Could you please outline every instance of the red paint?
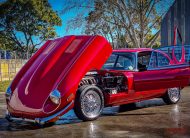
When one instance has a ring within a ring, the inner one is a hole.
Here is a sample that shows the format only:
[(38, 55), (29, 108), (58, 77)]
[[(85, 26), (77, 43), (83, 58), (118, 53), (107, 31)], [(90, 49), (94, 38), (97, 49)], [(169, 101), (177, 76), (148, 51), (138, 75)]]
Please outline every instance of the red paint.
[[(140, 72), (136, 71), (114, 70), (99, 70), (109, 57), (112, 52), (111, 46), (106, 39), (100, 36), (68, 36), (54, 40), (47, 41), (25, 65), (17, 75), (10, 86), (13, 93), (10, 101), (7, 101), (8, 109), (12, 116), (34, 119), (35, 118), (41, 118), (50, 116), (65, 108), (72, 100), (75, 100), (75, 95), (81, 80), (89, 70), (97, 70), (100, 75), (104, 75), (108, 72), (115, 75), (122, 74), (126, 79), (125, 83), (128, 87), (128, 90), (117, 94), (112, 94), (104, 93), (105, 97), (105, 106), (117, 105), (134, 102), (138, 101), (162, 96), (166, 92), (167, 88), (174, 87), (183, 87), (188, 85), (190, 73), (189, 66), (183, 67), (177, 67), (173, 69), (165, 69), (145, 71)], [(168, 55), (160, 51), (147, 48), (141, 49), (126, 49), (114, 50), (114, 52), (133, 52), (137, 53), (145, 51), (152, 51), (159, 52), (166, 56), (170, 62), (170, 66), (177, 65)], [(52, 104), (49, 98), (49, 94), (56, 89), (61, 92), (61, 103), (58, 105), (50, 105)], [(64, 114), (69, 110), (73, 108), (74, 104), (72, 105), (60, 115)], [(179, 64), (183, 64), (184, 60), (182, 59)], [(58, 118), (56, 117), (50, 121), (54, 121)], [(183, 51), (183, 56), (186, 54)]]

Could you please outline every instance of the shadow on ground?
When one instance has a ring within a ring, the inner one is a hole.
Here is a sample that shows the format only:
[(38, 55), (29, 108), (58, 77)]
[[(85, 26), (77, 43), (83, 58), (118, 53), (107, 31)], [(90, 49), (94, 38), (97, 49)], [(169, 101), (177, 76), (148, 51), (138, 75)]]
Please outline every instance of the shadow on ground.
[[(0, 131), (19, 131), (32, 130), (41, 129), (45, 127), (50, 127), (54, 125), (61, 125), (70, 124), (74, 124), (82, 122), (82, 121), (77, 118), (73, 110), (70, 111), (62, 117), (56, 122), (52, 124), (48, 124), (44, 126), (41, 126), (34, 123), (25, 122), (21, 121), (8, 122), (5, 118), (0, 118)], [(136, 116), (153, 115), (158, 113), (135, 113), (137, 114), (132, 113), (120, 114), (120, 113), (128, 111), (132, 111), (155, 106), (160, 106), (165, 105), (162, 100), (156, 99), (154, 100), (150, 100), (132, 104), (121, 106), (122, 107), (117, 106), (104, 108), (103, 112), (101, 116), (101, 117), (108, 116)]]
[(0, 137), (12, 137), (16, 138), (25, 137), (55, 137), (55, 135), (59, 137), (103, 137), (107, 138), (124, 137), (189, 137), (190, 135), (190, 87), (184, 89), (181, 95), (181, 99), (179, 103), (174, 105), (166, 105), (161, 99), (157, 99), (149, 100), (128, 105), (121, 108), (117, 106), (113, 107), (109, 107), (104, 109), (101, 117), (94, 121), (83, 122), (76, 117), (73, 110), (70, 111), (66, 114), (52, 126), (52, 125), (47, 126), (43, 128), (40, 127), (31, 123), (21, 122), (14, 122), (10, 123), (4, 119), (4, 115), (6, 107), (5, 104), (4, 95), (0, 95)]

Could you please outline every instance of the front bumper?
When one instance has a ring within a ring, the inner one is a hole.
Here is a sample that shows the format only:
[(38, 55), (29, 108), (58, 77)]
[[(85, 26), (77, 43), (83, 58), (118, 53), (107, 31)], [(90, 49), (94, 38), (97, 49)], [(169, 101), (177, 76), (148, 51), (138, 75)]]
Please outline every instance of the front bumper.
[(45, 124), (58, 117), (59, 120), (59, 117), (66, 113), (69, 109), (70, 111), (70, 108), (74, 105), (74, 101), (71, 101), (65, 108), (58, 112), (50, 116), (42, 118), (29, 119), (25, 118), (20, 118), (12, 116), (11, 116), (9, 112), (7, 110), (5, 118), (9, 121), (23, 121), (35, 123), (42, 125)]

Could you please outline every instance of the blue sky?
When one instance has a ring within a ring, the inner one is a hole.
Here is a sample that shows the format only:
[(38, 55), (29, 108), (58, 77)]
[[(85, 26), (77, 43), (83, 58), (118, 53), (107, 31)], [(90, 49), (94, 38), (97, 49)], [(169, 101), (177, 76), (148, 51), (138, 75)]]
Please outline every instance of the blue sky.
[[(82, 13), (80, 12), (85, 10), (83, 9), (79, 9), (75, 8), (63, 14), (61, 14), (61, 11), (65, 8), (63, 7), (68, 6), (65, 4), (71, 4), (68, 2), (74, 2), (72, 1), (76, 2), (75, 1), (83, 5), (84, 5), (89, 2), (91, 1), (89, 0), (48, 0), (52, 7), (54, 11), (57, 11), (59, 15), (62, 20), (62, 26), (57, 26), (55, 27), (57, 35), (59, 36), (57, 37), (62, 37), (66, 35), (78, 35), (82, 34), (84, 28), (80, 27), (75, 29), (72, 29), (68, 31), (66, 31), (68, 21), (74, 17), (76, 17), (77, 13)], [(171, 3), (173, 3), (174, 0), (165, 0), (163, 4), (163, 7), (157, 7), (158, 9), (163, 10), (163, 8), (168, 8)], [(0, 2), (7, 1), (5, 0), (0, 0)], [(88, 13), (89, 12), (85, 12), (86, 16)], [(93, 3), (90, 3), (90, 7), (92, 4)], [(155, 31), (156, 30), (153, 30), (153, 34)], [(87, 8), (86, 10), (88, 11)], [(90, 0), (92, 1), (94, 0)]]
[[(64, 14), (59, 13), (63, 10), (63, 7), (64, 9), (65, 4), (69, 4), (69, 1), (76, 1), (74, 0), (48, 0), (52, 7), (54, 11), (57, 11), (62, 20), (62, 26), (55, 26), (58, 37), (61, 37), (67, 35), (78, 35), (82, 33), (82, 26), (81, 28), (71, 29), (73, 30), (66, 31), (67, 23), (69, 20), (76, 16), (77, 13), (75, 12), (80, 12), (80, 9), (75, 9), (68, 12)], [(162, 2), (164, 2), (163, 4), (165, 5), (161, 5), (164, 7), (157, 7), (158, 9), (163, 10), (162, 8), (164, 8), (168, 9), (168, 7), (175, 1), (173, 0), (167, 0)], [(81, 1), (79, 2), (84, 3), (87, 1), (85, 0), (76, 0), (77, 2)], [(153, 30), (153, 34), (154, 32), (156, 30)]]
[(70, 11), (64, 14), (61, 14), (61, 10), (62, 11), (66, 1), (70, 1), (68, 0), (49, 0), (49, 2), (51, 5), (53, 9), (53, 10), (58, 12), (60, 17), (62, 20), (62, 26), (58, 26), (54, 27), (56, 28), (57, 35), (60, 37), (67, 35), (78, 35), (82, 33), (82, 28), (76, 28), (75, 30), (73, 29), (69, 31), (66, 31), (67, 23), (69, 20), (76, 16), (76, 9)]
[[(58, 37), (61, 37), (67, 35), (78, 35), (82, 33), (82, 29), (84, 28), (81, 28), (83, 27), (74, 29), (67, 31), (66, 32), (67, 23), (69, 20), (76, 16), (77, 12), (81, 12), (80, 9), (75, 9), (71, 10), (68, 12), (64, 14), (61, 14), (61, 12), (63, 9), (65, 5), (65, 4), (69, 4), (70, 1), (75, 1), (75, 0), (48, 0), (52, 7), (54, 11), (57, 11), (62, 20), (62, 26), (57, 26), (55, 27)], [(75, 2), (79, 2), (83, 4), (88, 3), (88, 0), (76, 0), (77, 1)], [(174, 0), (166, 0), (164, 3), (169, 6)], [(7, 1), (5, 0), (0, 0), (0, 2)], [(158, 7), (159, 9), (162, 7)], [(86, 14), (88, 14), (87, 12)]]

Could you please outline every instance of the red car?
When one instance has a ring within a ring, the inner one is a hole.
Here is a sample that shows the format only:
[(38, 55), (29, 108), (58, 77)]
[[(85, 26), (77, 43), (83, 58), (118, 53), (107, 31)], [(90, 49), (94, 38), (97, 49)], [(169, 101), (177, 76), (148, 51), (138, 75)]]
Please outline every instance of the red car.
[(106, 39), (100, 36), (67, 36), (55, 40), (47, 41), (23, 67), (16, 76), (12, 82), (6, 93), (7, 109), (7, 113), (6, 117), (9, 121), (14, 120), (22, 120), (34, 122), (42, 124), (56, 121), (61, 116), (73, 108), (78, 118), (86, 121), (98, 118), (103, 108), (109, 106), (122, 105), (153, 98), (158, 97), (162, 98), (168, 104), (173, 104), (178, 102), (180, 98), (180, 90), (189, 84), (190, 72), (190, 68), (185, 59), (185, 51), (184, 47), (181, 47), (180, 60), (175, 56), (176, 47), (168, 47), (171, 49), (168, 53), (147, 48), (112, 50), (111, 46)]

